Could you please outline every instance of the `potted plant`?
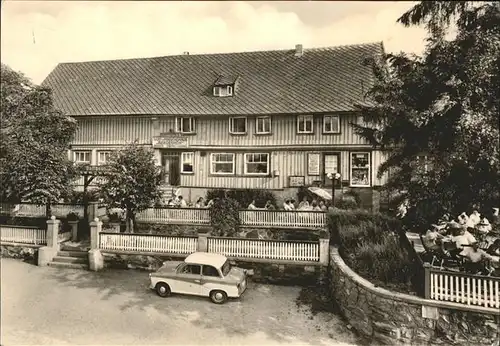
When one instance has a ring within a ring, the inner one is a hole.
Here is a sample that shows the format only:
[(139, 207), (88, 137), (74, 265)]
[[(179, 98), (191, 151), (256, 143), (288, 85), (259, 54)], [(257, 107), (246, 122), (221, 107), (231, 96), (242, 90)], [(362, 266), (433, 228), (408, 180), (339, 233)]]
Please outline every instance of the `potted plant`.
[(68, 213), (66, 217), (68, 221), (78, 221), (79, 219), (79, 214), (75, 212), (72, 211)]

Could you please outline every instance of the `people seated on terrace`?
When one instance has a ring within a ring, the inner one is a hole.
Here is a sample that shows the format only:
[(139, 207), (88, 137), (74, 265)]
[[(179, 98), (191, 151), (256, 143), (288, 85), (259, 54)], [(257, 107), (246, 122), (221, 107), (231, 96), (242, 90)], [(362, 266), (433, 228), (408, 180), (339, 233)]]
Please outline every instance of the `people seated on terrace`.
[(492, 260), (492, 256), (486, 253), (484, 250), (480, 249), (477, 242), (473, 242), (470, 246), (465, 247), (461, 254), (466, 260), (464, 267), (467, 272), (474, 273), (483, 272), (481, 273), (487, 274), (488, 272), (486, 267), (487, 261)]
[[(455, 245), (454, 249), (449, 250), (450, 254), (456, 256), (462, 251), (464, 246), (470, 245), (471, 243), (476, 242), (476, 238), (466, 230), (465, 226), (461, 225), (454, 221), (450, 222), (448, 227), (452, 235), (450, 239)], [(446, 242), (446, 239), (442, 240)]]
[(496, 239), (489, 247), (488, 246), (487, 253), (494, 256), (500, 256), (500, 239)]
[(258, 209), (255, 204), (255, 200), (251, 200), (253, 201), (248, 205), (247, 209), (251, 210), (255, 210)]
[(206, 208), (208, 208), (212, 207), (212, 206), (214, 202), (213, 200), (209, 200), (207, 204), (206, 203)]
[(274, 210), (276, 209), (270, 200), (268, 200), (265, 205), (265, 209), (268, 210)]
[(481, 219), (481, 215), (475, 208), (469, 217), (468, 227), (476, 227), (476, 225), (480, 223)]
[(309, 207), (309, 203), (307, 197), (304, 197), (302, 201), (299, 204), (298, 208), (299, 210), (303, 210), (307, 207)]
[(177, 199), (177, 206), (181, 208), (185, 208), (187, 207), (187, 203), (186, 202), (183, 198), (183, 196), (179, 195)]
[(293, 210), (293, 206), (291, 205), (291, 201), (292, 200), (288, 199), (284, 202), (283, 207), (283, 208), (285, 211), (289, 211)]
[(459, 224), (464, 225), (468, 223), (469, 219), (469, 218), (465, 212), (462, 213), (457, 217)]
[(203, 208), (205, 207), (204, 198), (202, 197), (200, 197), (195, 204), (195, 208)]
[(324, 201), (320, 201), (319, 206), (320, 210), (322, 211), (326, 211), (327, 209), (327, 207)]
[(315, 202), (317, 201), (313, 201), (311, 205), (312, 211), (321, 211), (321, 209), (317, 203)]
[(442, 244), (441, 240), (445, 237), (440, 233), (437, 225), (431, 225), (431, 228), (427, 230), (426, 234), (423, 238), (424, 246), (430, 250), (433, 251), (437, 251), (441, 248)]
[(293, 199), (291, 199), (290, 204), (291, 209), (294, 210), (296, 209), (295, 204), (297, 202)]
[(479, 233), (485, 234), (489, 233), (492, 229), (492, 227), (488, 220), (489, 219), (484, 218), (477, 224), (476, 229), (477, 229)]

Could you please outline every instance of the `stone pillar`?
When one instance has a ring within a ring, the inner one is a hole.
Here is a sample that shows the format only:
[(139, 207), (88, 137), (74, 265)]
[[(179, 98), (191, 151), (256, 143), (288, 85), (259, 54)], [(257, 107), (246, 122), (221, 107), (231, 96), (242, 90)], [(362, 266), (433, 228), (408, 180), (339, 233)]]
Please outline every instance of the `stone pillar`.
[(431, 266), (429, 263), (425, 263), (423, 264), (424, 270), (424, 289), (424, 298), (426, 299), (430, 299), (431, 287), (431, 281), (430, 283), (431, 275)]
[(197, 251), (200, 252), (207, 252), (208, 250), (208, 234), (206, 233), (200, 233), (198, 234), (198, 238)]
[(60, 220), (57, 220), (55, 216), (52, 216), (47, 222), (47, 246), (40, 248), (38, 254), (38, 266), (45, 266), (52, 261), (55, 256), (56, 256), (59, 249), (58, 244), (58, 237)]
[(98, 217), (98, 202), (89, 202), (88, 205), (88, 218), (89, 220), (93, 220)]
[(68, 221), (68, 223), (71, 227), (71, 241), (76, 242), (78, 239), (78, 227), (79, 221), (77, 220), (75, 221)]
[(92, 249), (88, 251), (89, 269), (92, 271), (98, 271), (103, 269), (104, 267), (104, 259), (102, 254), (100, 250), (98, 249)]
[(60, 220), (57, 220), (55, 216), (51, 216), (51, 218), (46, 222), (47, 224), (47, 247), (57, 248), (58, 244), (58, 236), (60, 224)]
[(319, 241), (319, 261), (322, 266), (328, 266), (329, 264), (329, 244), (330, 240), (327, 238), (320, 238)]
[(95, 249), (99, 249), (99, 234), (102, 230), (102, 222), (97, 218), (95, 218), (90, 224), (90, 239), (91, 243), (90, 246), (92, 250)]

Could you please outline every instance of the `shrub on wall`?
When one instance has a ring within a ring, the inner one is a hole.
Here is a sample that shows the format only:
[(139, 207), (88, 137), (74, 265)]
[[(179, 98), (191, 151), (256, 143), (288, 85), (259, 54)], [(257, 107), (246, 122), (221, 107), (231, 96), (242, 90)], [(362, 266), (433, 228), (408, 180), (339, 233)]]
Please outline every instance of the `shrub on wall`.
[(212, 234), (216, 236), (227, 236), (232, 237), (236, 235), (239, 230), (240, 221), (239, 216), (239, 211), (240, 207), (239, 203), (235, 200), (231, 198), (219, 198), (214, 200), (214, 202), (210, 210), (210, 217), (212, 229), (213, 229)]
[(229, 198), (234, 200), (238, 202), (239, 209), (246, 209), (250, 203), (254, 200), (258, 207), (264, 207), (267, 201), (271, 201), (274, 206), (278, 207), (276, 203), (276, 196), (272, 192), (267, 190), (253, 189), (215, 189), (207, 191), (206, 200), (224, 199)]
[(343, 210), (358, 209), (359, 207), (359, 205), (354, 198), (355, 197), (349, 196), (342, 196), (340, 200), (336, 201), (335, 206), (335, 207)]
[(353, 210), (349, 211), (338, 210), (328, 213), (327, 223), (331, 236), (331, 242), (338, 245), (340, 254), (352, 269), (365, 278), (379, 285), (406, 293), (410, 292), (411, 282), (414, 281), (414, 276), (418, 274), (414, 269), (414, 264), (411, 256), (405, 248), (401, 246), (399, 239), (401, 227), (400, 221), (383, 214), (375, 214), (362, 210)]

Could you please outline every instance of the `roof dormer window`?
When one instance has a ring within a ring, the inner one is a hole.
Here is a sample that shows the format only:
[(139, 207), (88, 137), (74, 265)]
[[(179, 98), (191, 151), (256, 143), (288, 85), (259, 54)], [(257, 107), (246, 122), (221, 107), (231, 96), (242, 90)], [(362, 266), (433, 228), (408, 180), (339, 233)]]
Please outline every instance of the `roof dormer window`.
[(213, 95), (219, 97), (224, 97), (233, 96), (235, 87), (238, 77), (234, 76), (220, 75), (215, 82), (213, 88)]
[(225, 86), (214, 86), (213, 91), (213, 95), (215, 96), (222, 97), (233, 96), (233, 86), (231, 85), (227, 85)]

